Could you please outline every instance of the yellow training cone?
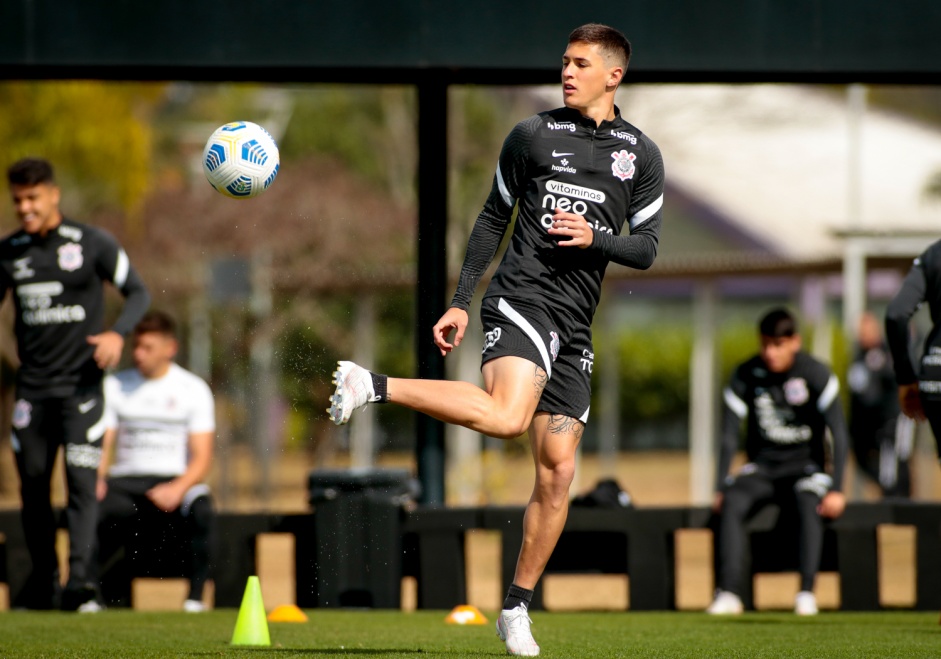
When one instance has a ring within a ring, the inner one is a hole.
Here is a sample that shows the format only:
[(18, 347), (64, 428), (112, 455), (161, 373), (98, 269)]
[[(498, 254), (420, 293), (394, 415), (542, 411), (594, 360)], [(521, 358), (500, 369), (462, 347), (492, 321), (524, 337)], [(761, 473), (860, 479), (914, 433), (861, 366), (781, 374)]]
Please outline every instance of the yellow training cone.
[(444, 620), (449, 624), (457, 624), (466, 625), (471, 624), (475, 625), (486, 624), (487, 620), (477, 607), (470, 605), (459, 605), (452, 610)]
[(308, 617), (296, 605), (289, 604), (285, 605), (281, 605), (272, 610), (267, 619), (270, 622), (292, 622), (299, 623), (308, 621)]
[(270, 638), (258, 576), (249, 576), (231, 641), (232, 645), (270, 646)]

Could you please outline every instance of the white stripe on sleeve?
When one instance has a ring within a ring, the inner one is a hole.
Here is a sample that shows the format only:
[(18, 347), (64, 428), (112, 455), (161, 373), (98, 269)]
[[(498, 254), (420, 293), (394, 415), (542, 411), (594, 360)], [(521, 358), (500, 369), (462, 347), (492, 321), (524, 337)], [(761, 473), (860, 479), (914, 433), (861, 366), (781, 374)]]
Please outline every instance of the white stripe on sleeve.
[(663, 204), (663, 193), (656, 200), (633, 215), (629, 221), (629, 226), (631, 230), (635, 229), (642, 224), (659, 211)]
[(823, 412), (827, 410), (833, 402), (839, 392), (839, 382), (835, 375), (831, 375), (827, 384), (821, 394), (817, 402), (817, 407), (820, 412)]
[(496, 174), (497, 184), (502, 198), (506, 205), (512, 208), (515, 204), (515, 200), (509, 191), (504, 180), (499, 161), (498, 160)]
[(725, 403), (734, 414), (741, 419), (747, 415), (747, 404), (733, 392), (731, 388), (726, 388), (723, 393)]
[(112, 281), (117, 288), (123, 288), (126, 282), (129, 270), (129, 260), (126, 253), (123, 249), (119, 249), (117, 261)]

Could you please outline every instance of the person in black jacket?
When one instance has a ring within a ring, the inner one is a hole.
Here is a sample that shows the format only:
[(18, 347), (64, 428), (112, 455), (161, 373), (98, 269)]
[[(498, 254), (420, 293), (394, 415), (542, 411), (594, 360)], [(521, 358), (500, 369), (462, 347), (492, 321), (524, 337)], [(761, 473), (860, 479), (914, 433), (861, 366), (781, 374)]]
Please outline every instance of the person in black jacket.
[[(96, 477), (104, 431), (102, 385), (104, 370), (118, 365), (126, 336), (147, 310), (150, 298), (146, 288), (115, 239), (102, 230), (64, 218), (59, 208), (60, 194), (50, 163), (40, 159), (23, 159), (9, 167), (8, 180), (20, 229), (0, 241), (0, 301), (11, 289), (15, 313), (15, 332), (20, 366), (17, 373), (12, 438), (21, 484), (23, 529), (32, 561), (32, 574), (13, 605), (17, 607), (48, 609), (60, 604), (66, 610), (97, 607), (92, 565), (97, 516)], [(50, 480), (60, 445), (64, 450), (68, 497), (66, 516), (70, 537), (69, 577), (59, 602), (60, 585), (55, 550), (55, 523), (50, 497)], [(104, 328), (104, 282), (112, 283), (126, 299), (120, 316), (110, 329)]]
[[(886, 337), (892, 354), (899, 391), (899, 403), (903, 413), (918, 422), (927, 419), (937, 442), (941, 445), (941, 240), (929, 246), (926, 251), (916, 258), (900, 289), (887, 308), (885, 323)], [(911, 330), (909, 323), (916, 310), (927, 301), (932, 326), (925, 340), (923, 352), (917, 372), (911, 358)]]
[(888, 347), (884, 340), (880, 321), (874, 313), (866, 312), (860, 318), (853, 360), (848, 368), (846, 380), (850, 395), (849, 426), (854, 455), (861, 471), (878, 484), (886, 497), (909, 497), (910, 491), (909, 458), (911, 454), (914, 424), (900, 413), (894, 367)]
[[(794, 610), (801, 616), (818, 613), (813, 589), (823, 544), (823, 517), (840, 517), (846, 505), (841, 489), (848, 435), (839, 395), (839, 381), (827, 366), (802, 351), (796, 318), (786, 309), (773, 309), (760, 320), (759, 329), (761, 348), (759, 354), (739, 365), (724, 392), (724, 409), (714, 510), (720, 515), (717, 542), (718, 573), (716, 598), (706, 611), (711, 614), (739, 614), (744, 610), (740, 595), (745, 537), (744, 525), (747, 518), (768, 501), (796, 507), (799, 521), (799, 564), (801, 583)], [(745, 426), (745, 449), (747, 462), (734, 477), (730, 475), (731, 462), (737, 449), (743, 421)], [(825, 443), (827, 427), (833, 436), (831, 467), (828, 474)]]
[(340, 362), (334, 376), (337, 387), (328, 412), (336, 424), (346, 423), (353, 411), (369, 403), (391, 402), (494, 437), (515, 438), (528, 430), (537, 476), (524, 519), (524, 539), (513, 581), (496, 624), (509, 653), (536, 656), (540, 648), (532, 638), (527, 610), (535, 587), (561, 533), (568, 511), (568, 492), (574, 473), (576, 449), (589, 415), (593, 352), (591, 327), (608, 262), (644, 270), (653, 263), (658, 247), (663, 201), (663, 166), (659, 149), (651, 139), (624, 119), (613, 101), (630, 59), (630, 44), (619, 30), (591, 23), (573, 30), (562, 58), (561, 78), (564, 107), (523, 119), (509, 134), (500, 153), (491, 192), (472, 230), (456, 292), (449, 308), (431, 330), (442, 357), (461, 344), (468, 322), (468, 308), (477, 285), (491, 263), (517, 209), (515, 225), (509, 244), (484, 296), (480, 314), (485, 336), (482, 360), (483, 388), (464, 382), (395, 378), (373, 373), (349, 361)]

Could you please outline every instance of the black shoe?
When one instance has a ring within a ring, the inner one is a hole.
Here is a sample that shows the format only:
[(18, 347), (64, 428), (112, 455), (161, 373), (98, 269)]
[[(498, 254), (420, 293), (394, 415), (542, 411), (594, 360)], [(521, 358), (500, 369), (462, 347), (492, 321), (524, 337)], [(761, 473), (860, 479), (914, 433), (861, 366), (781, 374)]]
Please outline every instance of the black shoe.
[(15, 599), (11, 604), (11, 608), (18, 610), (58, 610), (61, 599), (62, 587), (59, 581), (58, 570), (54, 574), (39, 576), (35, 573), (31, 574)]
[(70, 582), (65, 588), (62, 593), (61, 606), (61, 610), (66, 611), (76, 611), (81, 607), (88, 602), (98, 600), (98, 594), (97, 589), (94, 584), (89, 583), (81, 584), (75, 584)]

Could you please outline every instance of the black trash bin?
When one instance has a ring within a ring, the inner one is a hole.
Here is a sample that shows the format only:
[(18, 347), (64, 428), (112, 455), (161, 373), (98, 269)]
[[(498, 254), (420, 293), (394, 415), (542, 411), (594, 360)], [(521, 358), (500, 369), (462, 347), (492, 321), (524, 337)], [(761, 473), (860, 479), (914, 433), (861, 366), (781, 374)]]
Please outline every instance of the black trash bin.
[(304, 607), (351, 607), (400, 608), (402, 569), (402, 526), (403, 510), (417, 495), (417, 483), (406, 469), (365, 468), (344, 470), (317, 470), (310, 473), (308, 480), (309, 500), (314, 509), (313, 547), (298, 549), (298, 605)]

